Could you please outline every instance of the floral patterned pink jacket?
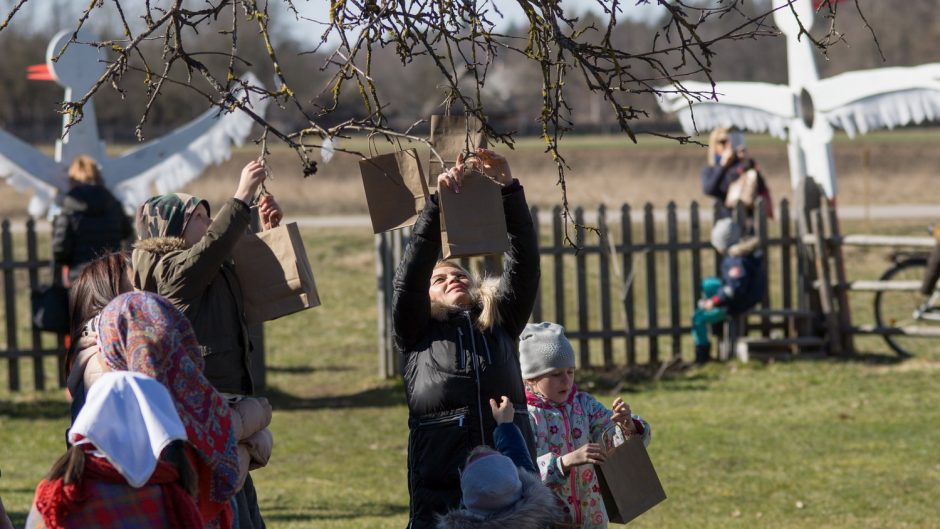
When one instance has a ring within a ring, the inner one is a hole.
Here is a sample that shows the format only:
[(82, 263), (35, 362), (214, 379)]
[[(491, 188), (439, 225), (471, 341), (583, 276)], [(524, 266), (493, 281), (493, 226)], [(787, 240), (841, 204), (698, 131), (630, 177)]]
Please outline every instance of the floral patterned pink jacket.
[[(593, 465), (582, 465), (570, 468), (567, 473), (563, 472), (560, 460), (562, 455), (573, 451), (586, 444), (606, 442), (608, 447), (619, 445), (624, 440), (622, 431), (611, 420), (612, 412), (587, 393), (578, 391), (575, 386), (566, 402), (559, 405), (527, 389), (528, 412), (534, 433), (538, 457), (537, 461), (542, 480), (554, 493), (565, 514), (567, 523), (590, 529), (606, 528), (609, 523)], [(648, 445), (651, 438), (650, 425), (637, 415), (632, 416), (638, 432), (643, 436), (644, 445)]]

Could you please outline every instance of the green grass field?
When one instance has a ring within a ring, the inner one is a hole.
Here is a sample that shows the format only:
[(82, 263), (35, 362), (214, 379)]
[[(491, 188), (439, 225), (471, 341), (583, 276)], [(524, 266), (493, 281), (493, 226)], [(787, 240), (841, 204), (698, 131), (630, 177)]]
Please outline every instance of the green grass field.
[[(613, 380), (603, 373), (578, 372), (582, 384), (609, 404), (616, 395), (607, 390), (619, 382), (621, 395), (653, 425), (651, 452), (669, 499), (632, 524), (635, 528), (936, 528), (936, 497), (940, 489), (940, 453), (936, 448), (940, 410), (940, 354), (925, 354), (899, 363), (878, 341), (869, 341), (864, 353), (853, 359), (714, 365), (670, 374), (658, 382)], [(405, 475), (407, 415), (401, 383), (377, 378), (373, 246), (367, 230), (337, 229), (304, 232), (322, 299), (321, 307), (266, 324), (266, 344), (269, 387), (265, 393), (274, 404), (275, 453), (268, 467), (254, 473), (263, 512), (270, 528), (399, 528), (405, 526), (408, 502)], [(21, 526), (38, 480), (62, 451), (68, 411), (62, 390), (11, 394), (6, 391), (6, 366), (0, 366), (0, 493), (17, 526)], [(885, 265), (877, 255), (856, 259), (873, 272)], [(29, 388), (30, 373), (25, 368), (22, 377)], [(913, 225), (896, 227), (899, 232), (916, 229)]]

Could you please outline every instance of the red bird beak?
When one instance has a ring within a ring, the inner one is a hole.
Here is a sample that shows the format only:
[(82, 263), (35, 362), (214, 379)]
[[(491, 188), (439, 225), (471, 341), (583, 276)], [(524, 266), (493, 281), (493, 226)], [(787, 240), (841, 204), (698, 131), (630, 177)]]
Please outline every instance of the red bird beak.
[(43, 64), (33, 65), (27, 67), (27, 80), (50, 81), (54, 81), (55, 79), (52, 73), (44, 62)]

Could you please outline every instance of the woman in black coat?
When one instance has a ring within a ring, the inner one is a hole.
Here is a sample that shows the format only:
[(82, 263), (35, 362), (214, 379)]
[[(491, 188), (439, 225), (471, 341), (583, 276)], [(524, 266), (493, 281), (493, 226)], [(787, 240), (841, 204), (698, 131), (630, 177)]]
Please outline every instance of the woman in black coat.
[(69, 283), (74, 282), (85, 265), (98, 257), (121, 249), (122, 243), (133, 236), (133, 228), (121, 204), (106, 187), (96, 163), (90, 156), (77, 156), (71, 164), (69, 170), (70, 189), (63, 200), (60, 214), (53, 220), (53, 255), (57, 271), (62, 266), (69, 267)]
[[(489, 399), (507, 395), (516, 407), (515, 424), (522, 430), (534, 460), (534, 442), (528, 417), (516, 343), (531, 313), (539, 284), (540, 270), (537, 238), (521, 185), (513, 178), (505, 158), (491, 151), (479, 149), (474, 153), (483, 171), (501, 185), (510, 248), (504, 255), (504, 272), (499, 279), (478, 280), (454, 261), (439, 261), (441, 250), (440, 209), (435, 196), (430, 199), (419, 217), (395, 277), (393, 307), (394, 340), (402, 356), (402, 368), (409, 408), (408, 482), (410, 497), (409, 529), (434, 528), (436, 516), (458, 507), (461, 495), (458, 470), (472, 448), (483, 443), (493, 446), (492, 432), (496, 426), (488, 407)], [(460, 157), (456, 167), (438, 177), (438, 184), (458, 192), (464, 166)]]

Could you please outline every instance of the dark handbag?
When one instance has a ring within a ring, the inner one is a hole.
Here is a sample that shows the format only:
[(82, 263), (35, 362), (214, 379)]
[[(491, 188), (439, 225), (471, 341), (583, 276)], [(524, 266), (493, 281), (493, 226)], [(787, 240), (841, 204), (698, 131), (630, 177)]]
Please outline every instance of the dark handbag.
[(44, 331), (63, 333), (69, 333), (70, 327), (68, 289), (56, 280), (58, 271), (53, 264), (53, 285), (42, 285), (31, 292), (32, 320), (34, 327)]

